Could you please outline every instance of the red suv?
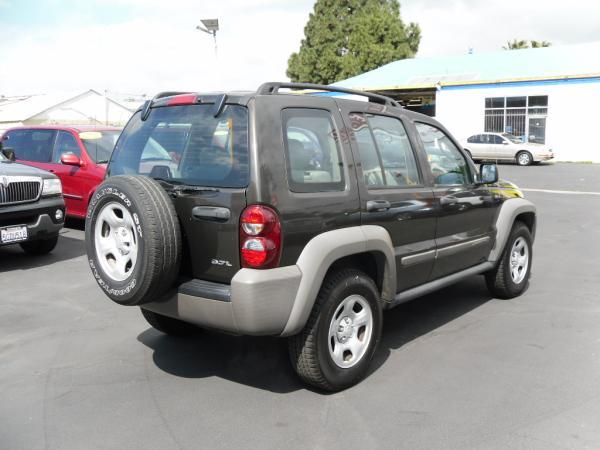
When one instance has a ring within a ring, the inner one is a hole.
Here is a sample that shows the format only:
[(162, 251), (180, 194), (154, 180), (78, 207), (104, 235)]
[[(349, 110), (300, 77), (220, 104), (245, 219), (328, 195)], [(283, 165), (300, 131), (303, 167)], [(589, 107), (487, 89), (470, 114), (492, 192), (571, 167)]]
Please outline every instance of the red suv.
[(99, 183), (103, 181), (109, 159), (116, 141), (121, 131), (119, 128), (109, 127), (68, 125), (64, 126), (37, 126), (13, 128), (6, 131), (1, 138), (4, 149), (12, 149), (18, 162), (46, 170), (59, 176), (62, 182), (67, 215), (81, 218), (85, 217), (89, 200)]

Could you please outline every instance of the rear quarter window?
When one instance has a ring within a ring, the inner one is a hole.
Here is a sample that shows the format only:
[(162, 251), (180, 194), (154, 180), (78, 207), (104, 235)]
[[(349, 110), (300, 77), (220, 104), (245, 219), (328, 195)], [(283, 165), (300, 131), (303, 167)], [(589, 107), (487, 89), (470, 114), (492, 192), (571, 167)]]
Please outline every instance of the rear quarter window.
[(344, 190), (345, 184), (342, 163), (341, 152), (334, 123), (329, 111), (316, 109), (302, 108), (289, 108), (283, 110), (282, 115), (285, 148), (287, 164), (287, 173), (288, 183), (291, 191), (300, 193), (338, 191)]

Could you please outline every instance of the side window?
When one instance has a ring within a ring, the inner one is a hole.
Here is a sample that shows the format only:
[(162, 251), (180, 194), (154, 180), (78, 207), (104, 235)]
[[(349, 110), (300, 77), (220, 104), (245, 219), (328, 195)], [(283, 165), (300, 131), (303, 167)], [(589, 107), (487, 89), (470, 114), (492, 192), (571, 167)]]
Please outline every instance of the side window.
[(282, 111), (285, 147), (288, 169), (288, 181), (291, 190), (295, 192), (320, 192), (345, 189), (345, 183), (343, 178), (341, 153), (334, 124), (330, 113), (324, 110), (291, 108)]
[(371, 115), (367, 115), (367, 119), (374, 137), (381, 159), (385, 186), (392, 187), (420, 184), (420, 179), (413, 151), (405, 129), (400, 119), (385, 116)]
[(493, 139), (493, 144), (503, 144), (503, 139), (499, 136), (495, 135), (491, 135), (493, 136), (489, 136)]
[(352, 128), (358, 147), (365, 184), (370, 188), (398, 187), (414, 185), (421, 182), (413, 150), (402, 122), (395, 118), (369, 114), (353, 113), (349, 115)]
[(60, 163), (62, 154), (68, 153), (73, 154), (81, 158), (81, 151), (79, 146), (74, 136), (70, 132), (62, 131), (58, 131), (56, 142), (54, 148), (54, 154), (52, 162), (56, 163)]
[(54, 140), (56, 133), (54, 130), (13, 130), (8, 136), (4, 144), (5, 147), (14, 148), (16, 159), (26, 161), (47, 163), (50, 162), (52, 155)]
[(435, 180), (436, 185), (454, 185), (469, 184), (471, 181), (467, 162), (458, 149), (445, 133), (436, 127), (423, 123), (415, 123), (418, 132), (428, 157), (430, 167)]
[(478, 141), (478, 136), (476, 135), (469, 137), (467, 140), (468, 143), (477, 143)]

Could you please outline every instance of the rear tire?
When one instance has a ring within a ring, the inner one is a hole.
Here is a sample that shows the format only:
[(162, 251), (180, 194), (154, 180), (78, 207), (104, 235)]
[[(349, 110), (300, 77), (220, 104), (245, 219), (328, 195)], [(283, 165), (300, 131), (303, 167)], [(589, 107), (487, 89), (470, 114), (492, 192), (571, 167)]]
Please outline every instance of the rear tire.
[(142, 315), (151, 326), (162, 333), (172, 336), (188, 336), (194, 334), (194, 332), (198, 331), (198, 328), (191, 324), (183, 321), (159, 314), (143, 308), (140, 308)]
[(293, 367), (303, 381), (322, 390), (337, 391), (350, 387), (365, 377), (380, 340), (382, 325), (382, 313), (378, 291), (373, 281), (363, 272), (352, 269), (345, 269), (333, 273), (325, 279), (304, 329), (297, 335), (289, 338), (289, 353)]
[(526, 289), (529, 283), (533, 253), (532, 252), (532, 241), (531, 234), (528, 227), (523, 223), (517, 220), (514, 224), (498, 265), (495, 269), (485, 274), (486, 283), (489, 291), (495, 298), (508, 299), (513, 298), (521, 295)]
[(533, 162), (533, 158), (531, 154), (527, 151), (521, 151), (517, 153), (516, 157), (516, 161), (518, 165), (523, 166), (528, 166), (532, 164)]
[(24, 252), (31, 255), (45, 255), (51, 252), (56, 246), (59, 238), (58, 234), (50, 238), (43, 239), (20, 243), (20, 245)]
[(120, 305), (138, 305), (161, 300), (169, 291), (179, 272), (182, 249), (181, 232), (177, 215), (172, 202), (162, 187), (154, 180), (145, 176), (115, 176), (108, 179), (100, 185), (93, 196), (88, 209), (85, 228), (87, 257), (94, 277), (107, 296)]

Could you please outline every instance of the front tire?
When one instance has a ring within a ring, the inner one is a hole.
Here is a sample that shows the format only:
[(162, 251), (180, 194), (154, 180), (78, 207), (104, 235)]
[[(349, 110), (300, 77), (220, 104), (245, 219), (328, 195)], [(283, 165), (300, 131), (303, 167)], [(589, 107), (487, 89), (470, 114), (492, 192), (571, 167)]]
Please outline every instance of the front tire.
[(533, 164), (533, 158), (531, 154), (527, 151), (521, 151), (517, 153), (516, 158), (517, 164), (521, 166), (528, 166), (532, 164)]
[(20, 243), (22, 250), (27, 254), (40, 256), (41, 255), (45, 255), (51, 252), (56, 246), (59, 238), (58, 234), (50, 238), (43, 239)]
[(354, 269), (346, 269), (335, 272), (327, 277), (322, 286), (305, 327), (299, 334), (289, 339), (289, 351), (292, 364), (298, 375), (308, 384), (327, 391), (338, 391), (352, 386), (365, 377), (380, 339), (382, 326), (382, 313), (378, 291), (372, 279), (362, 272)]
[(529, 283), (533, 253), (532, 252), (532, 240), (530, 230), (524, 223), (517, 221), (513, 226), (511, 233), (505, 247), (498, 265), (495, 269), (485, 274), (486, 284), (491, 294), (498, 298), (505, 299), (513, 298), (521, 295), (526, 289)]

